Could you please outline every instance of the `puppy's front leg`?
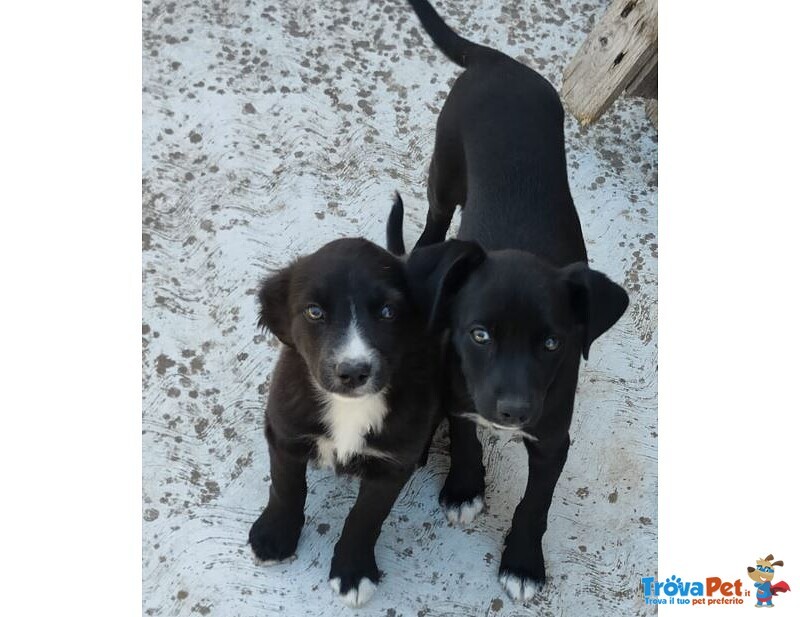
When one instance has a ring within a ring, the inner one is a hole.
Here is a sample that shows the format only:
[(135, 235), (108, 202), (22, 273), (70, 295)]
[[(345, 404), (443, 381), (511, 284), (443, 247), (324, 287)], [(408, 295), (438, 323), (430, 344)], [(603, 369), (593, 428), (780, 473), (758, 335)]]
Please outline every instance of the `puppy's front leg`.
[(411, 469), (400, 472), (394, 469), (392, 474), (366, 476), (362, 479), (357, 500), (345, 522), (341, 536), (335, 547), (330, 572), (330, 584), (346, 605), (353, 607), (359, 607), (366, 603), (374, 593), (380, 577), (374, 555), (374, 548), (382, 526), (402, 488), (411, 474)]
[(505, 540), (505, 547), (500, 564), (500, 581), (512, 599), (526, 601), (532, 598), (536, 590), (545, 583), (545, 567), (541, 542), (547, 526), (547, 517), (556, 484), (565, 463), (569, 447), (569, 435), (563, 435), (548, 441), (540, 442), (525, 441), (529, 460), (529, 474), (525, 493), (514, 514), (511, 529)]
[(304, 508), (307, 490), (305, 474), (309, 453), (305, 447), (294, 448), (290, 445), (278, 441), (269, 426), (266, 433), (269, 446), (271, 482), (268, 505), (261, 515), (253, 524), (249, 533), (249, 541), (256, 558), (268, 564), (277, 563), (290, 557), (294, 554), (304, 522)]
[(485, 470), (482, 460), (482, 446), (477, 436), (475, 424), (469, 420), (450, 415), (449, 420), (451, 464), (449, 472), (439, 496), (440, 502), (450, 523), (469, 524), (483, 510), (485, 489)]

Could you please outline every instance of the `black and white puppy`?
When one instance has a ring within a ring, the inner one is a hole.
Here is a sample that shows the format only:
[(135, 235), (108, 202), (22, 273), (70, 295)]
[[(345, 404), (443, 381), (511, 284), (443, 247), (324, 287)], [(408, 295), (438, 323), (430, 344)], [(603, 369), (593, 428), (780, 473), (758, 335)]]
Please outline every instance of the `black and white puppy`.
[[(473, 421), (497, 430), (521, 433), (528, 453), (529, 473), (527, 488), (513, 518), (500, 565), (500, 581), (514, 600), (528, 600), (545, 580), (545, 566), (541, 543), (556, 482), (566, 461), (570, 440), (569, 433), (581, 353), (586, 359), (592, 342), (619, 319), (629, 305), (626, 291), (589, 266), (580, 224), (568, 185), (563, 130), (564, 113), (558, 94), (543, 76), (498, 51), (466, 41), (449, 28), (426, 0), (409, 0), (427, 32), (449, 58), (466, 69), (455, 82), (439, 116), (428, 187), (429, 207), (425, 229), (408, 261), (409, 275), (419, 301), (429, 308), (430, 328), (445, 333), (447, 379), (444, 404), (449, 412), (451, 467), (439, 497), (451, 521), (467, 523), (482, 509), (485, 486), (481, 447)], [(388, 226), (388, 247), (402, 254), (402, 202), (397, 199)], [(443, 242), (457, 204), (464, 208), (457, 240)]]
[(271, 481), (268, 505), (249, 532), (249, 541), (258, 560), (275, 563), (294, 555), (304, 522), (307, 462), (311, 461), (334, 467), (339, 472), (357, 475), (361, 480), (358, 496), (335, 547), (329, 577), (332, 588), (348, 606), (362, 606), (373, 594), (380, 578), (373, 551), (383, 523), (397, 497), (418, 462), (422, 461), (433, 431), (440, 420), (436, 383), (431, 379), (437, 369), (424, 333), (424, 323), (411, 298), (403, 263), (383, 249), (363, 239), (345, 239), (333, 241), (266, 279), (259, 290), (260, 325), (272, 331), (284, 343), (271, 382), (265, 417), (265, 431), (269, 449)]

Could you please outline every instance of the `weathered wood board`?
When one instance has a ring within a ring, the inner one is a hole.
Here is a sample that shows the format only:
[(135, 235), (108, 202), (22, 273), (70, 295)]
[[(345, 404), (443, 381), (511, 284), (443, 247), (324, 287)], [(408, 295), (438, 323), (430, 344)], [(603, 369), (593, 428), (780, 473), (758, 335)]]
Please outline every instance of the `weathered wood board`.
[(658, 101), (655, 99), (650, 99), (645, 102), (645, 107), (646, 113), (648, 117), (651, 121), (657, 130), (658, 126)]
[[(246, 544), (247, 530), (265, 504), (270, 473), (262, 429), (262, 413), (278, 343), (257, 331), (254, 290), (263, 273), (340, 236), (362, 235), (380, 243), (393, 189), (400, 189), (406, 201), (406, 239), (409, 244), (420, 234), (426, 209), (425, 182), (438, 111), (458, 70), (431, 45), (403, 0), (164, 2), (144, 0), (143, 189), (143, 613), (148, 615), (237, 617), (351, 615), (353, 611), (335, 602), (326, 582), (333, 546), (355, 496), (356, 484), (322, 471), (310, 471), (307, 519), (296, 561), (273, 569), (254, 566)], [(386, 523), (375, 553), (385, 578), (376, 596), (359, 614), (389, 616), (653, 615), (638, 594), (640, 578), (655, 573), (657, 544), (656, 303), (657, 137), (639, 100), (623, 100), (590, 129), (567, 117), (566, 138), (570, 179), (593, 264), (627, 286), (632, 307), (615, 328), (596, 343), (580, 379), (571, 453), (554, 499), (545, 546), (552, 583), (526, 607), (507, 600), (496, 579), (503, 537), (527, 478), (522, 444), (485, 435), (489, 511), (467, 529), (449, 527), (436, 501), (446, 469), (445, 441), (436, 441), (429, 466), (415, 474)], [(564, 67), (606, 6), (597, 0), (525, 2), (480, 0), (437, 4), (465, 36), (497, 46), (538, 69), (558, 86)]]
[(657, 55), (658, 37), (657, 0), (614, 0), (587, 38), (564, 72), (564, 81), (561, 92), (567, 107), (583, 125), (597, 120), (626, 88), (631, 92), (637, 91), (645, 80), (648, 86), (636, 96), (649, 96), (644, 92), (651, 92), (654, 84), (657, 92)]
[(625, 89), (626, 96), (633, 96), (651, 99), (658, 99), (658, 56), (656, 52), (648, 61)]

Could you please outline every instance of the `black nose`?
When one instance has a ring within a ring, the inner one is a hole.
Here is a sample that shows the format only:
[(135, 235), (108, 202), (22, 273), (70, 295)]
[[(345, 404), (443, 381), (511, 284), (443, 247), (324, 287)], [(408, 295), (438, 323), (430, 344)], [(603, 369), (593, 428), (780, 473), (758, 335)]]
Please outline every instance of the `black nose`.
[(353, 389), (364, 385), (368, 380), (372, 371), (372, 367), (368, 362), (362, 361), (343, 361), (336, 366), (336, 374), (339, 381), (343, 386)]
[(530, 404), (524, 401), (506, 400), (500, 399), (497, 404), (498, 416), (503, 423), (524, 425), (531, 419), (531, 409)]

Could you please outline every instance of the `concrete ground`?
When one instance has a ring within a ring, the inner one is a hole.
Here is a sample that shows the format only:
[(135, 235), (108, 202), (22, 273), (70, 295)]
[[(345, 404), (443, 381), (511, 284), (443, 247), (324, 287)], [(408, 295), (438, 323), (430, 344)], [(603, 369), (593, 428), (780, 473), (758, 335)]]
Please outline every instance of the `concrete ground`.
[[(356, 483), (324, 471), (310, 471), (307, 519), (295, 562), (271, 568), (254, 566), (246, 541), (248, 528), (265, 504), (270, 473), (262, 430), (262, 414), (278, 343), (257, 330), (254, 291), (262, 274), (337, 237), (361, 235), (380, 243), (393, 189), (406, 196), (406, 242), (415, 240), (424, 223), (426, 175), (437, 113), (458, 70), (432, 46), (403, 0), (144, 1), (143, 234), (143, 552), (144, 612), (149, 615), (348, 615), (351, 611), (333, 599), (326, 580), (332, 549), (356, 491)], [(627, 286), (632, 306), (615, 328), (597, 342), (582, 370), (573, 429), (574, 444), (551, 509), (545, 551), (551, 582), (528, 606), (512, 603), (495, 580), (503, 538), (527, 478), (522, 444), (486, 434), (489, 510), (466, 529), (449, 526), (436, 501), (446, 471), (445, 442), (437, 440), (429, 465), (414, 475), (386, 522), (375, 553), (385, 576), (377, 595), (360, 613), (390, 617), (462, 615), (633, 615), (651, 613), (638, 594), (640, 577), (655, 574), (657, 549), (656, 300), (657, 137), (639, 101), (621, 100), (593, 127), (582, 129), (569, 117), (566, 128), (570, 180), (594, 266)], [(441, 12), (465, 36), (497, 47), (530, 64), (559, 86), (563, 68), (607, 5), (599, 0), (467, 1), (439, 0)]]

